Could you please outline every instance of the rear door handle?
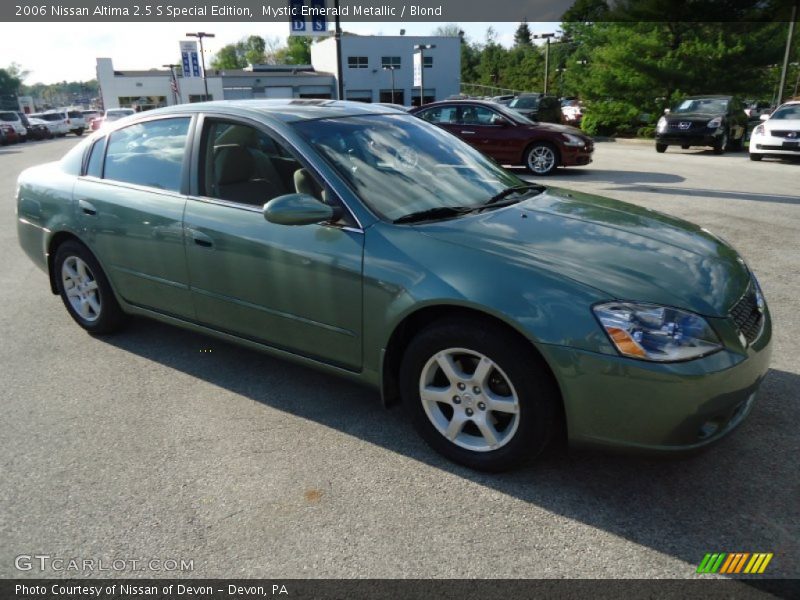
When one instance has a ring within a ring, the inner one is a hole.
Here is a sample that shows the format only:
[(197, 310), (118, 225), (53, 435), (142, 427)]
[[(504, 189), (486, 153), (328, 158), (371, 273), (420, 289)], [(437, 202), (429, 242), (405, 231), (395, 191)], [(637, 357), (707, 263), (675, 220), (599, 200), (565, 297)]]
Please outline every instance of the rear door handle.
[(78, 204), (81, 209), (85, 214), (93, 216), (97, 214), (97, 211), (93, 204), (84, 199), (80, 199)]
[(467, 130), (463, 130), (462, 129), (461, 134), (474, 135), (475, 133), (475, 131)]
[(193, 240), (196, 245), (204, 247), (213, 247), (213, 240), (207, 235), (201, 232), (194, 229), (188, 229), (188, 231)]

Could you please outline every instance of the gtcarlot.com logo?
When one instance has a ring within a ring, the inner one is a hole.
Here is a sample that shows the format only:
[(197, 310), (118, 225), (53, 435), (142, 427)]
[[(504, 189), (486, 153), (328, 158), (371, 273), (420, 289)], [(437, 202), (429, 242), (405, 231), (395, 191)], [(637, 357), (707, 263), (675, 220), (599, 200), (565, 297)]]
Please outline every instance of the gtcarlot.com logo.
[(773, 553), (707, 553), (704, 557), (697, 569), (696, 573), (725, 574), (763, 574), (773, 557)]
[(158, 572), (185, 572), (194, 570), (193, 559), (129, 558), (117, 558), (113, 559), (101, 558), (70, 558), (56, 557), (45, 554), (23, 554), (15, 557), (14, 566), (19, 571), (42, 571), (65, 572), (122, 572), (126, 571), (133, 572), (153, 571)]

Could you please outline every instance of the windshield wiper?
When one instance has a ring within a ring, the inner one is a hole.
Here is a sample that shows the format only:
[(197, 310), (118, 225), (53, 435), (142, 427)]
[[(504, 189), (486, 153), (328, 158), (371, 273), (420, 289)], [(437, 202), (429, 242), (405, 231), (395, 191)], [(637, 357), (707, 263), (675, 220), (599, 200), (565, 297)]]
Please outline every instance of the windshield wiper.
[(453, 206), (445, 206), (441, 207), (436, 207), (415, 212), (410, 213), (392, 221), (397, 224), (404, 223), (418, 222), (422, 221), (453, 217), (469, 213), (475, 210), (475, 207)]
[(509, 187), (500, 192), (485, 202), (480, 208), (484, 208), (493, 205), (495, 205), (515, 193), (522, 192), (526, 190), (534, 190), (537, 194), (542, 193), (546, 188), (537, 184), (530, 183), (524, 185)]

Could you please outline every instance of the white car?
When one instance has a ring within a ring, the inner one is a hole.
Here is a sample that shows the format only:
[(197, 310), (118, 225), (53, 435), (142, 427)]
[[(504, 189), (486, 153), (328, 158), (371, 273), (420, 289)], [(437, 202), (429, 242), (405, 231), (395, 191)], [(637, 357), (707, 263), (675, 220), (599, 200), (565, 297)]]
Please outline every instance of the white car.
[(749, 144), (749, 155), (751, 160), (758, 161), (765, 157), (800, 157), (800, 101), (790, 101), (780, 106), (770, 115), (761, 117), (764, 121), (753, 129)]
[(48, 127), (54, 136), (64, 137), (70, 130), (67, 114), (55, 111), (54, 112), (38, 113), (29, 116), (29, 118), (36, 118), (46, 122)]
[(26, 141), (27, 137), (27, 130), (16, 112), (12, 111), (0, 111), (0, 122), (2, 122), (12, 126), (19, 137), (19, 141)]

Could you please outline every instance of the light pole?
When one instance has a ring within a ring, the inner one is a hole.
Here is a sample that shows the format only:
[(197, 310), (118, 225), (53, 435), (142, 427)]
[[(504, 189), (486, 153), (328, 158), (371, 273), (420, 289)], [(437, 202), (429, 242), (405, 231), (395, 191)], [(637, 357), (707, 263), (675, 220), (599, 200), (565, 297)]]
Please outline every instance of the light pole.
[(549, 68), (549, 55), (551, 39), (555, 37), (556, 33), (544, 33), (540, 34), (535, 34), (530, 37), (537, 39), (546, 39), (545, 58), (545, 71), (543, 91), (544, 94), (547, 94), (548, 90)]
[(797, 19), (798, 4), (800, 4), (800, 0), (795, 0), (792, 8), (785, 48), (785, 53), (781, 71), (780, 81), (777, 96), (777, 100), (776, 104), (780, 105), (782, 102), (788, 67), (792, 42), (794, 34), (795, 23)]
[(393, 105), (395, 102), (395, 72), (396, 66), (384, 66), (381, 68), (385, 71), (391, 71), (391, 101)]
[(173, 92), (174, 100), (176, 104), (180, 104), (181, 102), (180, 92), (178, 86), (177, 77), (174, 69), (182, 66), (178, 64), (165, 64), (161, 66), (170, 69), (171, 77), (171, 85)]
[(339, 14), (339, 0), (334, 0), (335, 22), (335, 29), (334, 33), (336, 53), (337, 69), (337, 100), (344, 100), (344, 90), (341, 43), (342, 32)]
[(203, 74), (204, 89), (205, 91), (204, 100), (208, 101), (209, 97), (204, 57), (204, 53), (203, 38), (207, 37), (210, 38), (214, 38), (216, 34), (200, 31), (195, 33), (190, 32), (185, 34), (188, 37), (195, 37), (199, 39), (200, 45), (201, 62)]
[(414, 50), (418, 50), (420, 58), (420, 99), (419, 106), (422, 106), (424, 103), (424, 70), (425, 66), (424, 61), (424, 50), (432, 49), (436, 48), (436, 44), (415, 44), (413, 47)]

